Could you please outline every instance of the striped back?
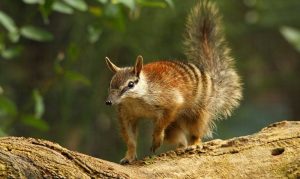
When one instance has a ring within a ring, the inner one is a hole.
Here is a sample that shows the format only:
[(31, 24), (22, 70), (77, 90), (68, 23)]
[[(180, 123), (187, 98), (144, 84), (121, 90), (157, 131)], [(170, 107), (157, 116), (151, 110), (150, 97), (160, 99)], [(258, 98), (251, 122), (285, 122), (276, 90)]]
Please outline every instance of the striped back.
[(143, 71), (148, 79), (150, 84), (154, 83), (152, 88), (153, 92), (158, 88), (162, 88), (166, 93), (170, 90), (178, 89), (181, 93), (185, 99), (187, 106), (199, 105), (204, 107), (209, 103), (209, 99), (213, 93), (213, 83), (211, 79), (204, 71), (199, 69), (198, 67), (191, 63), (186, 63), (178, 61), (157, 61), (144, 66)]

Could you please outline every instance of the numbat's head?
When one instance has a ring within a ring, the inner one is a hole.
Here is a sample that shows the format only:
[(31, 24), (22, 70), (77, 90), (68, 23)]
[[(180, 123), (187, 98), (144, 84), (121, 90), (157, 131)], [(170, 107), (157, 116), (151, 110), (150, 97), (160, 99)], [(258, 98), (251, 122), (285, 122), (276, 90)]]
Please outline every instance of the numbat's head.
[(108, 67), (114, 74), (114, 75), (111, 80), (110, 85), (108, 99), (107, 97), (106, 103), (107, 105), (111, 105), (118, 104), (126, 100), (131, 99), (138, 98), (145, 94), (145, 92), (147, 88), (142, 72), (143, 64), (143, 60), (142, 56), (138, 56), (134, 67), (125, 67), (121, 68), (112, 63), (109, 59), (109, 58), (106, 57), (106, 62)]

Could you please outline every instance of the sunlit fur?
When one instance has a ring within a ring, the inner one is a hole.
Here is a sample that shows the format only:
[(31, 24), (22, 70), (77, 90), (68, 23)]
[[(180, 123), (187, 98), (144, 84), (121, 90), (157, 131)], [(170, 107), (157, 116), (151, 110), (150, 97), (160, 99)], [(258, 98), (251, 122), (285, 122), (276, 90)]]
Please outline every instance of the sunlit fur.
[[(125, 94), (121, 96), (121, 100), (127, 101), (125, 100), (128, 98), (139, 99), (143, 99), (143, 97), (147, 95), (148, 88), (145, 78), (144, 74), (142, 74), (144, 73), (140, 74), (139, 81), (135, 86), (133, 89), (131, 89), (124, 93)], [(128, 79), (126, 83), (125, 81), (125, 84), (129, 84), (127, 83), (132, 80), (130, 78), (129, 80)]]
[[(203, 137), (211, 135), (214, 122), (218, 119), (225, 118), (230, 115), (233, 109), (237, 107), (241, 98), (241, 86), (239, 77), (234, 69), (234, 64), (233, 60), (229, 55), (229, 51), (227, 47), (224, 43), (223, 36), (220, 29), (220, 20), (215, 6), (207, 1), (198, 3), (190, 14), (187, 24), (187, 31), (185, 39), (186, 53), (189, 62), (171, 61), (160, 60), (144, 65), (142, 56), (138, 56), (134, 66), (121, 68), (116, 66), (107, 58), (106, 61), (109, 69), (115, 73), (110, 84), (110, 90), (108, 98), (109, 104), (117, 105), (121, 132), (127, 146), (127, 153), (120, 163), (129, 163), (136, 159), (136, 153), (137, 123), (140, 118), (148, 118), (153, 120), (154, 125), (152, 145), (151, 150), (154, 151), (165, 141), (181, 147), (200, 144)], [(128, 84), (134, 81), (134, 86)]]
[(235, 64), (233, 59), (230, 55), (230, 50), (227, 46), (222, 30), (221, 17), (215, 5), (208, 0), (203, 0), (196, 5), (189, 14), (187, 21), (184, 45), (185, 45), (185, 52), (188, 60), (196, 65), (201, 69), (205, 70), (214, 80), (216, 93), (211, 100), (209, 107), (209, 111), (214, 115), (214, 119), (220, 119), (225, 118), (231, 115), (232, 110), (236, 108), (239, 104), (239, 102), (242, 97), (240, 78), (237, 74), (234, 66)]

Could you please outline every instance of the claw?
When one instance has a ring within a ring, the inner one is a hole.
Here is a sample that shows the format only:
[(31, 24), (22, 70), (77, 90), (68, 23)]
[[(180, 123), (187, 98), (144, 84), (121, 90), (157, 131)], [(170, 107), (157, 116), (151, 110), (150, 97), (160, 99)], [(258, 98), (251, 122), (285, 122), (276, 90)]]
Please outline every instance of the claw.
[(119, 163), (122, 165), (124, 165), (129, 164), (129, 160), (126, 158), (122, 158), (124, 159), (121, 159)]
[(134, 161), (137, 160), (137, 157), (135, 157), (132, 159), (131, 160), (125, 157), (126, 158), (121, 159), (119, 163), (122, 165), (125, 165), (130, 164)]
[(152, 144), (151, 149), (150, 147), (151, 152), (155, 154), (155, 151), (162, 145), (164, 136), (162, 135), (154, 135), (153, 137)]
[(155, 153), (155, 151), (160, 147), (162, 142), (161, 141), (159, 142), (153, 142), (153, 143), (150, 149), (152, 153), (156, 154)]

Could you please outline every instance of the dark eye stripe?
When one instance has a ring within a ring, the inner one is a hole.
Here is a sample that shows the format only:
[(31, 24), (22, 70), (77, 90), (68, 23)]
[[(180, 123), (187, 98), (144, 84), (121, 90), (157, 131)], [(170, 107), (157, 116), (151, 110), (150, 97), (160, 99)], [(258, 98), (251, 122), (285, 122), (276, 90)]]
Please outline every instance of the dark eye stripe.
[[(130, 89), (131, 89), (128, 85), (122, 89), (120, 93), (120, 96), (124, 94), (124, 93)], [(135, 84), (137, 84), (138, 83), (138, 79), (133, 82)], [(129, 83), (130, 83), (130, 82), (129, 81)]]
[(120, 96), (124, 94), (125, 92), (129, 90), (129, 87), (127, 86), (123, 88), (120, 93)]

